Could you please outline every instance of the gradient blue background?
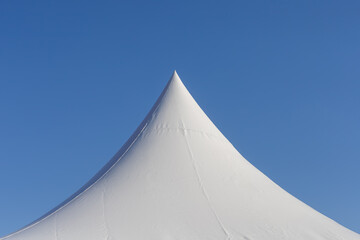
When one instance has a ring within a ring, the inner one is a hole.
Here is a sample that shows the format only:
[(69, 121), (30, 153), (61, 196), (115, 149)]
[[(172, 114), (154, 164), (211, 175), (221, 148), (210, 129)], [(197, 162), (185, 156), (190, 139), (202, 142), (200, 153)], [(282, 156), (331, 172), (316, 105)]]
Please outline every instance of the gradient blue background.
[(133, 132), (151, 107), (175, 69), (196, 100), (222, 132), (249, 161), (286, 190), (317, 210), (356, 232), (360, 233), (360, 65), (360, 1), (105, 1), (1, 0), (0, 5), (0, 236), (10, 233), (39, 217), (77, 190), (105, 164)]

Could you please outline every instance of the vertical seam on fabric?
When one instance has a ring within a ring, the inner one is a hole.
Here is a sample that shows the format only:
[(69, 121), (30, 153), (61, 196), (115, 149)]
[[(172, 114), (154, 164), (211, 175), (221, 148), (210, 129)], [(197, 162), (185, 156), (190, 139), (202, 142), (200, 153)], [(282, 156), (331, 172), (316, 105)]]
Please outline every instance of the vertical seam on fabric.
[(103, 191), (102, 194), (102, 208), (104, 225), (105, 231), (105, 235), (106, 233), (105, 239), (109, 239), (109, 230), (108, 225), (106, 220), (105, 207), (105, 191)]
[(55, 239), (58, 240), (59, 240), (58, 233), (57, 221), (57, 217), (55, 215), (54, 219), (55, 223)]
[(183, 127), (184, 135), (185, 140), (187, 149), (190, 157), (192, 161), (192, 165), (197, 179), (202, 192), (208, 204), (211, 211), (215, 217), (219, 225), (226, 236), (226, 240), (231, 239), (230, 235), (222, 223), (219, 217), (216, 213), (210, 201), (210, 199), (205, 189), (200, 176), (196, 162), (190, 147), (190, 145), (187, 138), (187, 131), (183, 123), (182, 122)]

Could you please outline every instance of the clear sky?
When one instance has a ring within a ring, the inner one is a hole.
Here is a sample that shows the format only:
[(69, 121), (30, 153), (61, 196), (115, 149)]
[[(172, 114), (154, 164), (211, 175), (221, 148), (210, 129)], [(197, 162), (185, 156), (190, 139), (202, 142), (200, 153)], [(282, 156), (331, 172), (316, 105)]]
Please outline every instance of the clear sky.
[(132, 133), (151, 107), (175, 69), (189, 90), (207, 114), (244, 157), (287, 191), (317, 210), (354, 231), (360, 232), (360, 2), (355, 1), (151, 1), (35, 0), (1, 0), (0, 5), (0, 236), (10, 233), (36, 219), (76, 191), (110, 159)]

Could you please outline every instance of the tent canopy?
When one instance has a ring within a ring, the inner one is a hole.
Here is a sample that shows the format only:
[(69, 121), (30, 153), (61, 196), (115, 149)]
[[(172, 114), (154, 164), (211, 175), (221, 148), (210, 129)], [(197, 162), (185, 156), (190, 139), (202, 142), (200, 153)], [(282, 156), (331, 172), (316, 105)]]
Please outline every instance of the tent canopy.
[(175, 72), (149, 113), (131, 137), (112, 159), (82, 188), (67, 200), (39, 219), (20, 230), (1, 239), (6, 240), (162, 240), (200, 239), (212, 240), (277, 240), (286, 239), (307, 240), (311, 239), (322, 240), (360, 240), (360, 235), (347, 229), (311, 208), (282, 189), (248, 162), (240, 154), (215, 126), (198, 105), (187, 90)]

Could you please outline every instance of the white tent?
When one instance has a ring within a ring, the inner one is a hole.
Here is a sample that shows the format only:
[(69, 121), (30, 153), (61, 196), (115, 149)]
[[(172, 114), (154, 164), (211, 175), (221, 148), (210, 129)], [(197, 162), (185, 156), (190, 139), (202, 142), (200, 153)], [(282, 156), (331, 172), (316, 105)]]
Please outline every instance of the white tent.
[(197, 104), (185, 87), (175, 72), (152, 109), (135, 132), (119, 151), (85, 186), (63, 203), (44, 216), (20, 230), (1, 239), (6, 240), (180, 240), (286, 240), (292, 239), (301, 240), (360, 240), (360, 235), (342, 226), (311, 208), (282, 189), (244, 159), (232, 145), (214, 125)]

